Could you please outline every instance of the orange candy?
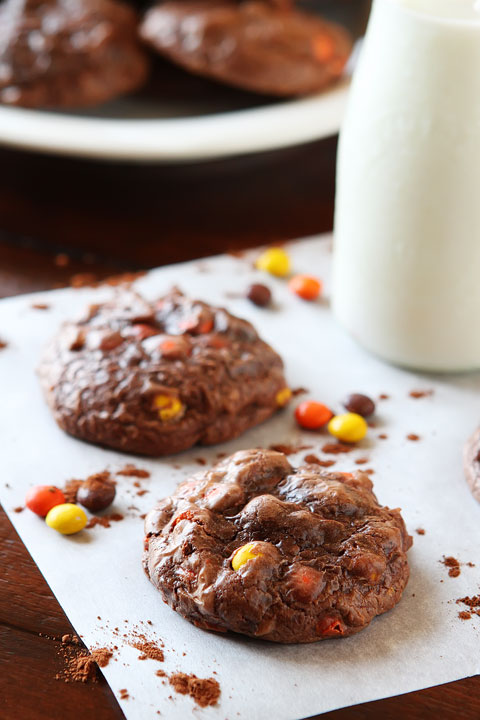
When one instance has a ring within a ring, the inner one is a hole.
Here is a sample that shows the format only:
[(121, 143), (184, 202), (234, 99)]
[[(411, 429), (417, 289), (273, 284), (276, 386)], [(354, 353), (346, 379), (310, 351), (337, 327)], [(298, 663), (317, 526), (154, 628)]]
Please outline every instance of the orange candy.
[(41, 517), (45, 517), (52, 508), (58, 505), (65, 503), (65, 498), (63, 492), (55, 486), (34, 486), (27, 492), (25, 505), (33, 512)]
[(318, 298), (322, 290), (322, 284), (320, 280), (312, 276), (306, 275), (294, 275), (289, 282), (289, 289), (295, 294), (305, 300), (312, 301)]
[(298, 424), (304, 429), (315, 430), (325, 426), (334, 415), (332, 411), (326, 406), (320, 403), (313, 401), (304, 401), (298, 405), (295, 411), (295, 418)]

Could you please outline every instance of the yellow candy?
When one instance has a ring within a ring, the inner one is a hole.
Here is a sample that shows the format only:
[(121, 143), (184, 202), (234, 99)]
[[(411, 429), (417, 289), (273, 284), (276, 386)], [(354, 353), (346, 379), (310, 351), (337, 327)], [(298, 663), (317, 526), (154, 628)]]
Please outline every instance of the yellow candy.
[(233, 570), (237, 571), (245, 564), (250, 560), (258, 556), (261, 556), (261, 553), (255, 551), (255, 543), (248, 543), (239, 548), (234, 554), (231, 562)]
[(46, 516), (45, 521), (48, 526), (62, 534), (67, 535), (73, 534), (82, 530), (87, 525), (87, 516), (83, 509), (76, 504), (68, 503), (63, 503), (52, 508)]
[(276, 402), (279, 407), (283, 407), (287, 405), (290, 400), (292, 396), (291, 390), (287, 387), (286, 387), (276, 393)]
[(335, 416), (328, 422), (328, 431), (335, 437), (341, 441), (353, 443), (357, 442), (364, 438), (367, 433), (368, 427), (364, 418), (356, 413), (347, 413)]
[(158, 411), (159, 416), (162, 421), (167, 421), (180, 418), (184, 412), (184, 406), (180, 400), (175, 396), (159, 394), (155, 396), (154, 403)]
[(290, 268), (290, 260), (288, 255), (282, 248), (269, 248), (259, 256), (256, 262), (256, 267), (273, 275), (283, 277), (289, 274)]

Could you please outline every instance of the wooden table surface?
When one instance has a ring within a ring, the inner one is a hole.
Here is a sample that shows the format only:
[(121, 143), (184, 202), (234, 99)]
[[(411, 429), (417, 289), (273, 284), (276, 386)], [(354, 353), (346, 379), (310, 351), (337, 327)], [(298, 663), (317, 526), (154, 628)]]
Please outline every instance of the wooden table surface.
[[(0, 297), (66, 285), (75, 273), (93, 273), (99, 277), (330, 230), (332, 226), (336, 143), (333, 139), (290, 150), (205, 164), (168, 167), (106, 164), (31, 155), (0, 149)], [(54, 679), (63, 664), (58, 654), (61, 635), (74, 631), (7, 518), (0, 509), (0, 717), (4, 720), (77, 720), (88, 717), (97, 720), (121, 720), (123, 713), (103, 678), (98, 684), (65, 683)], [(435, 688), (328, 713), (321, 718), (336, 720), (372, 719), (407, 720), (480, 720), (480, 676)]]

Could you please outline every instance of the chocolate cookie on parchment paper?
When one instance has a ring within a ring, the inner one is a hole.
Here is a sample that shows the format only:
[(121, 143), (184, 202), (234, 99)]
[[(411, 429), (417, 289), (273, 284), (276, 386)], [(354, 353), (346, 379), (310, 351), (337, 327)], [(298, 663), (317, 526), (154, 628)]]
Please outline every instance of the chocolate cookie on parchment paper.
[(480, 428), (478, 428), (468, 440), (465, 445), (463, 459), (464, 457), (464, 470), (467, 482), (474, 497), (480, 503)]
[(262, 341), (251, 324), (221, 309), (174, 292), (154, 302), (148, 302), (135, 293), (123, 291), (110, 303), (91, 306), (80, 321), (65, 323), (45, 351), (38, 372), (47, 400), (60, 427), (72, 435), (89, 442), (137, 454), (160, 456), (182, 451), (196, 444), (211, 445), (229, 440), (265, 420), (287, 403), (291, 394), (286, 385), (281, 358), (269, 345)]
[(135, 11), (119, 0), (5, 0), (0, 5), (0, 103), (36, 108), (82, 107), (98, 104), (139, 88), (146, 78), (149, 62), (138, 41), (136, 29), (138, 20)]
[(148, 10), (140, 27), (141, 37), (157, 51), (187, 70), (245, 90), (278, 96), (294, 96), (318, 92), (339, 79), (352, 50), (352, 41), (348, 32), (338, 25), (288, 6), (288, 2), (262, 2), (251, 0), (240, 2), (233, 0), (167, 0)]
[(231, 631), (277, 642), (302, 643), (354, 634), (366, 627), (374, 617), (391, 609), (398, 603), (408, 581), (409, 571), (406, 554), (412, 543), (399, 510), (380, 506), (373, 492), (370, 478), (362, 472), (350, 473), (328, 472), (315, 465), (306, 465), (294, 470), (283, 453), (258, 449), (237, 452), (208, 471), (198, 473), (178, 487), (174, 493), (159, 503), (145, 518), (144, 568), (166, 603), (197, 626), (214, 631)]

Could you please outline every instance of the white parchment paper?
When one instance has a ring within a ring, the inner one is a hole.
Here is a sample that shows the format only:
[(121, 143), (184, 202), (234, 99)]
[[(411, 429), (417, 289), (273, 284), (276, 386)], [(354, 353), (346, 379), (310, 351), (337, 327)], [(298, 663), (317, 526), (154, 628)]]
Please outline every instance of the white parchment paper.
[[(378, 403), (376, 426), (352, 454), (335, 456), (335, 469), (352, 471), (358, 457), (367, 456), (380, 502), (401, 509), (415, 543), (410, 553), (411, 579), (400, 605), (371, 623), (369, 628), (352, 638), (295, 646), (281, 646), (234, 636), (217, 636), (195, 628), (165, 605), (140, 568), (144, 524), (139, 517), (190, 473), (199, 469), (195, 457), (214, 463), (217, 453), (282, 442), (315, 446), (290, 459), (296, 465), (307, 452), (318, 452), (327, 438), (297, 430), (290, 409), (235, 441), (219, 447), (195, 449), (179, 456), (156, 461), (128, 457), (82, 443), (63, 434), (56, 426), (42, 398), (34, 372), (42, 346), (62, 320), (79, 312), (87, 303), (111, 295), (112, 289), (64, 290), (10, 299), (0, 302), (0, 337), (10, 344), (0, 354), (0, 437), (2, 460), (0, 498), (10, 518), (78, 633), (90, 647), (119, 644), (115, 657), (103, 671), (128, 720), (147, 720), (159, 716), (174, 719), (201, 715), (209, 718), (290, 720), (458, 679), (480, 672), (480, 617), (461, 622), (456, 599), (480, 590), (480, 507), (468, 490), (462, 474), (462, 445), (480, 420), (480, 375), (436, 376), (418, 375), (386, 365), (362, 350), (335, 323), (328, 308), (330, 238), (301, 241), (290, 246), (295, 271), (315, 273), (325, 280), (325, 300), (310, 304), (290, 295), (284, 280), (266, 279), (275, 295), (275, 308), (262, 310), (230, 294), (243, 291), (250, 281), (266, 281), (252, 266), (253, 254), (240, 259), (227, 256), (152, 271), (136, 285), (148, 296), (158, 296), (175, 284), (191, 295), (222, 305), (254, 322), (260, 333), (283, 355), (291, 387), (305, 386), (314, 398), (340, 410), (340, 400), (351, 391), (391, 397)], [(122, 468), (129, 459), (153, 474), (141, 486), (150, 491), (139, 497), (131, 478), (119, 478), (114, 510), (125, 514), (125, 520), (68, 537), (60, 536), (27, 510), (16, 514), (12, 509), (23, 504), (26, 490), (33, 484), (62, 484), (71, 477), (83, 478), (95, 471)], [(167, 672), (179, 670), (208, 678), (215, 670), (222, 692), (219, 705), (201, 710), (187, 697), (178, 695), (154, 673), (161, 667)], [(165, 642), (166, 662), (138, 661), (139, 652), (111, 635), (116, 626), (120, 631), (137, 624), (151, 640), (161, 638)], [(463, 565), (460, 577), (451, 578), (440, 561), (445, 554), (477, 566)], [(433, 396), (415, 400), (408, 396), (413, 389), (434, 389)], [(50, 304), (48, 311), (32, 310), (33, 301)], [(129, 700), (120, 700), (119, 689), (128, 689)], [(405, 437), (416, 432), (422, 439), (413, 443)], [(426, 529), (422, 537), (414, 532), (418, 527)]]

